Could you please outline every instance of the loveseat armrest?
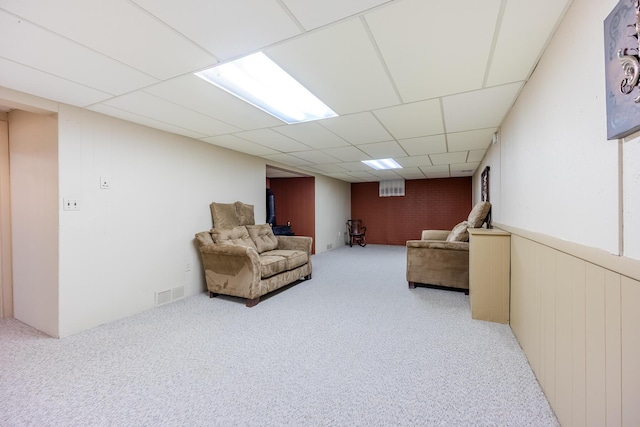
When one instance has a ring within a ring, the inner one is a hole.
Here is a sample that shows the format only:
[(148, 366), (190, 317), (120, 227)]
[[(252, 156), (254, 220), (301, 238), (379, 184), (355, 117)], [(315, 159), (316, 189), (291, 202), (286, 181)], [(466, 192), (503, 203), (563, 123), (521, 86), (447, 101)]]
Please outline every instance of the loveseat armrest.
[(446, 241), (447, 238), (450, 232), (450, 230), (423, 230), (421, 240), (427, 240)]
[(406, 241), (406, 245), (407, 249), (437, 249), (446, 250), (469, 251), (469, 242), (457, 242), (459, 241), (451, 242), (442, 241), (424, 240), (410, 240)]
[(303, 251), (310, 255), (311, 253), (313, 238), (308, 236), (292, 236), (278, 235), (276, 237), (278, 241), (277, 249), (282, 250), (296, 250)]
[(261, 296), (259, 285), (261, 278), (261, 267), (259, 255), (255, 249), (246, 246), (226, 244), (212, 244), (199, 246), (202, 259), (207, 287), (210, 292), (236, 296), (251, 299)]

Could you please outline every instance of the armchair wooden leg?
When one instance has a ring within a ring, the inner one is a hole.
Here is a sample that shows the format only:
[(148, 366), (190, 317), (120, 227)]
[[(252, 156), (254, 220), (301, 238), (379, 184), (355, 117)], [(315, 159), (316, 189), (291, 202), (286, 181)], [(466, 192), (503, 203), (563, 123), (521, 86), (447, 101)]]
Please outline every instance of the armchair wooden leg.
[(246, 301), (246, 307), (253, 307), (259, 303), (260, 299), (260, 297), (256, 297), (258, 298), (251, 299), (247, 298)]
[(304, 277), (305, 280), (310, 280), (312, 277), (312, 275), (310, 274), (305, 276)]
[(415, 282), (408, 282), (408, 287), (411, 289), (415, 289), (416, 285), (415, 287)]
[(209, 297), (212, 298), (216, 297), (219, 294), (210, 291), (209, 293)]

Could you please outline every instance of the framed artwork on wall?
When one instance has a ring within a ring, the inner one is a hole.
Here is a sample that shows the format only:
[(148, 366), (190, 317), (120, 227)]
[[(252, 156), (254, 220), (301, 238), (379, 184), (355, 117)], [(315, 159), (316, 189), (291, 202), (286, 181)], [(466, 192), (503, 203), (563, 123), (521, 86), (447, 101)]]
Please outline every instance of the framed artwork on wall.
[[(481, 201), (485, 201), (489, 202), (489, 177), (490, 167), (486, 166), (481, 175)], [(491, 209), (490, 209), (486, 219), (487, 228), (492, 228), (491, 221)]]
[(604, 21), (606, 100), (607, 122), (607, 140), (623, 138), (640, 130), (640, 0), (620, 0)]
[(481, 201), (489, 201), (489, 175), (490, 167), (486, 166), (481, 175)]

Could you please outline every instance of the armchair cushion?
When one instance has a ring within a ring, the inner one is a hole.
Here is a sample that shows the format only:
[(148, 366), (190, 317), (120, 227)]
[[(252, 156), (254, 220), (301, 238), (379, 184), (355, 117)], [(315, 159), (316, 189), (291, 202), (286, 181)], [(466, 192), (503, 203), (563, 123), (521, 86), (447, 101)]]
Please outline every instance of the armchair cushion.
[(262, 224), (258, 225), (247, 225), (246, 228), (257, 249), (258, 253), (262, 253), (268, 251), (276, 249), (278, 246), (278, 240), (275, 236), (269, 224)]
[(210, 207), (213, 223), (214, 228), (219, 229), (228, 228), (232, 228), (240, 225), (238, 219), (236, 211), (236, 207), (235, 203), (226, 204), (214, 202), (210, 204)]
[(257, 248), (250, 236), (245, 226), (236, 226), (236, 227), (227, 229), (215, 228), (210, 232), (214, 242), (220, 244), (226, 244), (250, 247), (257, 251)]
[(470, 213), (467, 220), (469, 228), (477, 228), (481, 227), (487, 216), (491, 207), (491, 203), (483, 201), (476, 204)]
[(255, 225), (254, 212), (254, 205), (247, 204), (237, 201), (235, 203), (237, 218), (239, 225)]
[(447, 242), (454, 242), (456, 241), (465, 242), (469, 240), (469, 234), (467, 230), (468, 226), (468, 221), (463, 221), (456, 225), (448, 235), (446, 239)]
[(446, 241), (446, 240), (448, 236), (451, 231), (449, 230), (422, 230), (421, 240), (427, 240)]

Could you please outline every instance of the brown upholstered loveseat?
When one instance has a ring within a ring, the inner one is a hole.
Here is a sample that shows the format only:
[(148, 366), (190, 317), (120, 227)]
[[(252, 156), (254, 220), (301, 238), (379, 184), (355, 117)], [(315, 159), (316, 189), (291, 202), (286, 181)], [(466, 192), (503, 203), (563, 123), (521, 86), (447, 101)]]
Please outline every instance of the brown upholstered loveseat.
[(486, 219), (491, 207), (490, 202), (479, 202), (471, 211), (466, 221), (459, 223), (451, 230), (423, 230), (421, 240), (411, 240), (406, 242), (407, 256), (406, 278), (410, 288), (415, 288), (416, 284), (422, 284), (461, 289), (468, 293), (469, 285), (469, 257), (468, 228), (478, 228), (482, 226)]
[(257, 304), (263, 295), (304, 278), (311, 279), (312, 271), (311, 256), (312, 238), (304, 236), (275, 236), (268, 224), (254, 225), (253, 206), (237, 202), (233, 204), (212, 203), (211, 207), (214, 229), (197, 233), (196, 238), (201, 255), (207, 288), (211, 297), (220, 294), (246, 298), (246, 306), (251, 307)]

